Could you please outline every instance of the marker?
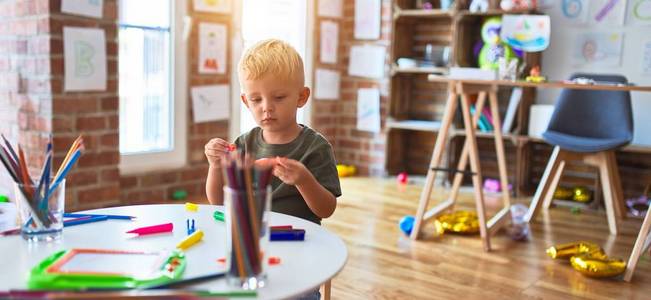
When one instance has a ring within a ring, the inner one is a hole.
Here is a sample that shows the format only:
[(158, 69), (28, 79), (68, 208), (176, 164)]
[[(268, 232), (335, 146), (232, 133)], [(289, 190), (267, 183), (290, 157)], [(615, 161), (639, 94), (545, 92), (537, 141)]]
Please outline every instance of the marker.
[(131, 233), (139, 235), (144, 235), (160, 233), (169, 232), (173, 231), (173, 223), (164, 223), (166, 224), (162, 224), (144, 227), (137, 228), (130, 231), (125, 232), (127, 233)]
[(69, 218), (79, 218), (89, 216), (91, 217), (96, 216), (105, 216), (109, 219), (122, 220), (132, 220), (137, 218), (134, 216), (118, 215), (114, 215), (94, 214), (90, 214), (70, 213), (64, 213), (64, 217)]
[(270, 226), (270, 230), (275, 231), (279, 230), (281, 231), (288, 230), (292, 230), (293, 228), (293, 226), (291, 225), (279, 225), (277, 226)]
[(180, 249), (185, 251), (186, 250), (191, 247), (198, 242), (203, 238), (204, 234), (202, 230), (197, 230), (192, 234), (178, 244), (177, 244), (176, 248)]
[(78, 225), (108, 220), (107, 216), (98, 215), (100, 216), (86, 216), (69, 220), (64, 221), (64, 227), (68, 227)]
[(270, 234), (270, 241), (303, 241), (305, 237), (305, 230), (303, 229), (293, 229), (291, 230), (285, 230), (271, 231)]
[(224, 222), (224, 213), (220, 211), (215, 211), (213, 215), (214, 219), (217, 221)]
[(185, 204), (185, 208), (187, 211), (196, 212), (198, 211), (198, 205), (190, 202), (186, 202)]

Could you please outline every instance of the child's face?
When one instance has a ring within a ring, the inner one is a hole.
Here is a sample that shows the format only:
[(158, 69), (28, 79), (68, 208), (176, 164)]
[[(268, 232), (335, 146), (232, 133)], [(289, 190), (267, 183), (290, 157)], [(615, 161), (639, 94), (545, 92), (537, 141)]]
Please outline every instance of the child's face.
[(257, 124), (264, 130), (271, 132), (282, 132), (286, 130), (291, 130), (296, 124), (296, 113), (297, 109), (305, 105), (310, 95), (310, 89), (295, 82), (291, 81), (270, 74), (256, 80), (251, 80), (247, 79), (241, 80), (243, 89), (241, 96), (243, 102), (251, 112)]

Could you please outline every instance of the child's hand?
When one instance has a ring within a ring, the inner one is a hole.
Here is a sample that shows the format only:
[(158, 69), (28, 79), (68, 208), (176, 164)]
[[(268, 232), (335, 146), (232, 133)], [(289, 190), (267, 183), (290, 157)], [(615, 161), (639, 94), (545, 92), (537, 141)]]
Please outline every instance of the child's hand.
[(273, 170), (273, 174), (286, 184), (293, 185), (298, 185), (309, 176), (311, 176), (311, 174), (307, 168), (300, 162), (292, 159), (278, 157), (275, 159), (276, 163)]
[(222, 159), (227, 155), (229, 151), (233, 146), (225, 140), (218, 138), (213, 138), (207, 143), (204, 148), (204, 152), (206, 156), (211, 167), (218, 167)]

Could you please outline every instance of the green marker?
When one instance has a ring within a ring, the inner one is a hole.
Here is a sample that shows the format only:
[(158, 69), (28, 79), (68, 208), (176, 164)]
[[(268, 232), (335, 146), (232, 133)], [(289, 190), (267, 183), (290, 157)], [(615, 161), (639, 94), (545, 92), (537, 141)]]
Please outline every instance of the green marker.
[(215, 220), (220, 222), (224, 222), (224, 213), (220, 211), (218, 211), (218, 210), (214, 212), (213, 216)]
[(0, 195), (0, 203), (3, 203), (10, 202), (8, 196), (4, 195)]

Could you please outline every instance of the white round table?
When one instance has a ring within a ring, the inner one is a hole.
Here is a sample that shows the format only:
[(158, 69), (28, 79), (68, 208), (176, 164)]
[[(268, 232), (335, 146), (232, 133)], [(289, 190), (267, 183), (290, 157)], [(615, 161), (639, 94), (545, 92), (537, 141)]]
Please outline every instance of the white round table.
[[(187, 266), (183, 278), (192, 277), (223, 271), (225, 266), (217, 262), (218, 258), (224, 257), (226, 252), (225, 223), (213, 220), (214, 210), (222, 210), (222, 206), (200, 205), (198, 212), (185, 211), (184, 205), (140, 205), (108, 208), (85, 211), (80, 213), (127, 215), (137, 217), (135, 221), (121, 220), (109, 220), (74, 226), (64, 228), (62, 239), (53, 243), (27, 243), (20, 235), (0, 237), (0, 270), (0, 290), (25, 289), (30, 269), (43, 259), (57, 250), (75, 248), (90, 248), (124, 250), (140, 250), (157, 251), (165, 249), (174, 249), (177, 243), (187, 237), (186, 226), (186, 219), (191, 218), (195, 219), (195, 227), (204, 231), (203, 240), (186, 251)], [(269, 225), (292, 225), (306, 230), (305, 241), (270, 242), (268, 251), (270, 256), (280, 257), (282, 263), (268, 267), (267, 286), (258, 290), (258, 298), (265, 299), (291, 298), (315, 289), (336, 275), (343, 267), (347, 259), (347, 248), (341, 239), (318, 225), (295, 217), (272, 212)], [(124, 232), (139, 227), (167, 223), (171, 221), (174, 225), (173, 233), (131, 238)], [(189, 289), (206, 290), (232, 290), (223, 278), (192, 285)]]

